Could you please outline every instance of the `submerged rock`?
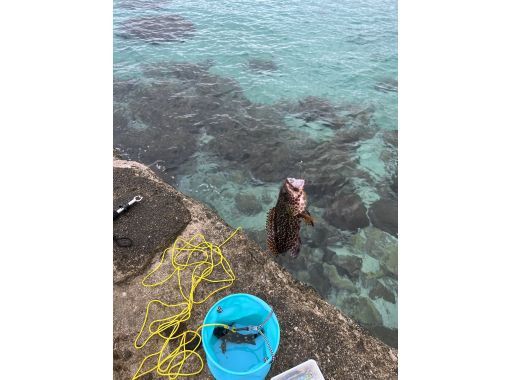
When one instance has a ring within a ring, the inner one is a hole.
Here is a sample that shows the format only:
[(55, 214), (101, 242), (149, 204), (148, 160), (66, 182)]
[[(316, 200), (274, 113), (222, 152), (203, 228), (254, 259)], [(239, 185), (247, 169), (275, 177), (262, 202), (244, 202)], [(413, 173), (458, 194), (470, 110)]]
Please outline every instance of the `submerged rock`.
[(370, 220), (374, 226), (378, 228), (391, 234), (396, 237), (398, 236), (398, 201), (391, 199), (380, 199), (372, 204), (368, 213)]
[(114, 145), (130, 157), (148, 164), (160, 159), (165, 167), (165, 175), (174, 176), (187, 169), (189, 174), (190, 168), (183, 165), (195, 154), (204, 133), (209, 133), (209, 139), (229, 130), (231, 119), (214, 121), (215, 115), (231, 115), (251, 103), (244, 97), (238, 84), (232, 80), (208, 73), (209, 62), (193, 63), (162, 62), (143, 66), (144, 79), (114, 80)]
[(368, 329), (368, 330), (391, 347), (398, 348), (398, 330), (385, 327), (386, 326), (373, 326)]
[(277, 106), (287, 113), (295, 116), (309, 122), (319, 120), (329, 120), (331, 121), (337, 117), (337, 111), (334, 105), (328, 100), (323, 98), (312, 96), (307, 97), (296, 102), (282, 102)]
[(335, 266), (324, 262), (323, 267), (324, 273), (329, 279), (332, 286), (339, 290), (350, 292), (354, 292), (356, 289), (355, 285), (348, 278), (340, 276)]
[(398, 175), (396, 175), (392, 177), (392, 181), (390, 187), (393, 192), (397, 195), (398, 195)]
[(369, 220), (366, 214), (366, 209), (360, 197), (356, 194), (348, 194), (344, 196), (337, 197), (330, 207), (325, 212), (323, 216), (326, 221), (339, 228), (346, 230), (356, 231), (357, 229), (365, 227), (369, 225)]
[(322, 249), (318, 248), (312, 248), (308, 246), (303, 246), (301, 250), (303, 255), (305, 255), (311, 259), (313, 261), (317, 263), (323, 263), (324, 252)]
[(121, 0), (115, 4), (115, 6), (123, 9), (134, 10), (146, 9), (157, 10), (161, 10), (164, 5), (168, 4), (168, 1), (160, 0)]
[(331, 286), (331, 282), (328, 276), (324, 276), (323, 267), (322, 263), (312, 263), (308, 265), (308, 269), (310, 276), (311, 280), (310, 284), (323, 296), (326, 296)]
[[(244, 95), (240, 86), (236, 81), (211, 74), (208, 70), (213, 62), (207, 61), (202, 63), (176, 62), (164, 62), (143, 66), (144, 80), (116, 81), (114, 85), (115, 115), (114, 142), (116, 146), (130, 157), (148, 164), (159, 160), (163, 161), (165, 177), (188, 173), (193, 166), (193, 157), (198, 152), (209, 155), (219, 163), (225, 171), (236, 169), (245, 174), (240, 183), (248, 179), (257, 184), (268, 182), (279, 182), (289, 176), (297, 176), (302, 173), (307, 182), (307, 190), (311, 202), (320, 207), (329, 207), (337, 193), (343, 190), (351, 192), (355, 190), (350, 180), (357, 177), (370, 183), (371, 177), (358, 167), (358, 158), (356, 151), (359, 142), (373, 135), (375, 129), (372, 122), (373, 111), (371, 107), (352, 105), (335, 106), (327, 100), (315, 97), (308, 97), (297, 102), (283, 102), (275, 106), (271, 105), (252, 104)], [(336, 123), (340, 119), (343, 126), (337, 128), (335, 136), (329, 141), (316, 141), (310, 134), (289, 127), (284, 120), (290, 112), (308, 120), (318, 120), (322, 123)]]
[[(327, 228), (322, 224), (316, 224), (311, 232), (310, 237), (311, 243), (309, 244), (313, 247), (321, 247), (325, 248), (327, 244), (327, 240), (329, 232)], [(305, 231), (309, 231), (308, 229)]]
[(382, 267), (392, 275), (393, 275), (398, 278), (398, 255), (396, 250), (390, 250), (387, 254), (383, 256)]
[(308, 271), (304, 270), (300, 270), (296, 272), (296, 278), (301, 281), (309, 284), (312, 282), (311, 277)]
[[(280, 182), (298, 169), (297, 163), (302, 159), (304, 153), (313, 142), (305, 139), (298, 133), (290, 131), (280, 125), (273, 125), (257, 124), (257, 120), (245, 119), (234, 119), (229, 117), (229, 120), (222, 121), (221, 126), (231, 125), (222, 131), (216, 128), (209, 133), (216, 137), (207, 144), (207, 148), (223, 159), (228, 161), (237, 168), (241, 165), (247, 168), (255, 180), (267, 182)], [(249, 124), (255, 124), (252, 128), (246, 128)]]
[(332, 250), (327, 247), (325, 248), (324, 249), (324, 261), (328, 262), (332, 262), (332, 261), (335, 255), (336, 257), (336, 252)]
[(364, 104), (347, 103), (338, 107), (338, 113), (342, 116), (349, 117), (350, 121), (349, 125), (361, 127), (363, 126), (368, 127), (374, 127), (375, 125), (374, 115), (375, 111), (375, 106), (372, 104), (368, 105)]
[(370, 299), (366, 297), (360, 297), (350, 296), (343, 301), (341, 307), (349, 314), (353, 316), (355, 315), (357, 320), (364, 325), (369, 326), (373, 326), (382, 325), (382, 317), (378, 310)]
[(388, 289), (379, 281), (377, 281), (374, 287), (370, 290), (369, 295), (370, 298), (373, 299), (381, 298), (391, 303), (395, 303), (395, 297), (393, 293)]
[(131, 157), (149, 164), (158, 160), (163, 161), (165, 166), (171, 170), (178, 167), (194, 154), (197, 148), (199, 127), (191, 125), (184, 129), (182, 120), (176, 118), (176, 113), (182, 112), (183, 104), (177, 95), (181, 89), (170, 83), (154, 83), (148, 84), (138, 81), (125, 86), (121, 82), (117, 84), (118, 90), (114, 92), (114, 105), (117, 111), (114, 120), (114, 140), (115, 146), (120, 148)]
[(270, 60), (263, 59), (257, 58), (253, 58), (248, 61), (247, 65), (250, 70), (254, 72), (269, 72), (276, 71), (278, 68), (277, 64), (274, 61)]
[(311, 152), (305, 151), (304, 166), (303, 171), (306, 175), (307, 179), (307, 191), (310, 196), (311, 202), (319, 207), (330, 208), (333, 202), (344, 194), (353, 193), (357, 190), (354, 184), (357, 181), (363, 181), (369, 184), (373, 184), (373, 180), (369, 174), (360, 168), (359, 163), (359, 157), (357, 151), (361, 138), (372, 136), (372, 131), (365, 135), (362, 128), (353, 128), (346, 130), (347, 134), (355, 130), (360, 131), (361, 134), (355, 137), (346, 139), (343, 131), (338, 131), (332, 140), (318, 144)]
[(335, 265), (341, 275), (347, 275), (350, 279), (354, 280), (358, 279), (361, 271), (362, 265), (362, 260), (360, 257), (353, 255), (340, 255), (336, 254), (331, 258), (331, 262)]
[(393, 147), (398, 148), (398, 130), (387, 130), (383, 132), (382, 136), (385, 143)]
[(254, 194), (250, 194), (240, 193), (235, 196), (235, 203), (237, 208), (243, 213), (249, 215), (253, 215), (258, 213), (262, 211), (262, 207), (260, 203), (261, 203)]
[(337, 132), (334, 139), (337, 144), (342, 144), (345, 148), (353, 150), (358, 148), (361, 142), (365, 140), (371, 139), (376, 134), (376, 130), (372, 128), (365, 126), (355, 126), (343, 129)]
[[(168, 80), (173, 77), (182, 81), (194, 81), (211, 84), (213, 84), (218, 77), (211, 74), (207, 71), (214, 63), (211, 59), (196, 63), (188, 62), (181, 62), (165, 61), (148, 64), (142, 64), (141, 66), (144, 77), (153, 79), (164, 80)], [(200, 83), (195, 83), (198, 87)]]
[(265, 192), (262, 194), (261, 200), (266, 204), (273, 204), (274, 200), (272, 196), (267, 191), (263, 191)]
[(333, 196), (336, 192), (341, 190), (348, 183), (348, 179), (340, 174), (331, 175), (331, 173), (323, 172), (318, 172), (311, 175), (309, 180), (306, 185), (306, 189), (307, 193), (313, 198), (317, 198), (319, 200), (323, 200), (315, 203), (318, 206), (324, 207), (328, 207), (329, 205), (328, 199), (324, 199), (326, 195)]
[(266, 235), (266, 231), (264, 230), (259, 230), (247, 229), (246, 232), (248, 236), (256, 242), (257, 242), (261, 249), (266, 250), (267, 248)]
[(386, 274), (391, 276), (398, 277), (398, 240), (391, 235), (377, 228), (370, 226), (360, 231), (352, 237), (351, 242), (354, 249), (361, 254), (367, 254), (376, 259)]
[(196, 31), (194, 24), (190, 21), (179, 15), (170, 15), (152, 15), (129, 19), (122, 24), (121, 31), (118, 33), (119, 37), (140, 39), (152, 43), (157, 43), (175, 41), (183, 41), (193, 37)]

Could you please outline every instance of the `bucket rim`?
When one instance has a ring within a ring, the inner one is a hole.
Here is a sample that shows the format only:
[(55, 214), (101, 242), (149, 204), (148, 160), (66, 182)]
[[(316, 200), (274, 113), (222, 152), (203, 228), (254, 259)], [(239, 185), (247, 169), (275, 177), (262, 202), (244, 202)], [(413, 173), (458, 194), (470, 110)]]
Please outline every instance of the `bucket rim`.
[[(234, 371), (228, 369), (219, 364), (213, 357), (212, 353), (209, 351), (209, 347), (205, 344), (204, 333), (204, 329), (202, 329), (201, 334), (204, 350), (206, 354), (206, 360), (210, 360), (218, 367), (223, 371), (229, 374), (234, 375), (238, 375), (242, 376), (251, 374), (260, 370), (267, 365), (271, 365), (271, 361), (269, 360), (252, 369), (249, 371), (242, 372)], [(261, 304), (264, 309), (269, 313), (272, 309), (265, 301), (258, 297), (250, 294), (244, 293), (234, 293), (229, 295), (222, 298), (212, 305), (204, 318), (204, 323), (212, 312), (216, 309), (219, 303), (229, 298), (244, 296), (248, 297)], [(276, 355), (279, 346), (280, 340), (280, 327), (278, 319), (276, 315), (273, 310), (273, 316), (272, 314), (271, 319), (274, 317), (278, 331), (276, 343), (275, 348), (271, 347)]]

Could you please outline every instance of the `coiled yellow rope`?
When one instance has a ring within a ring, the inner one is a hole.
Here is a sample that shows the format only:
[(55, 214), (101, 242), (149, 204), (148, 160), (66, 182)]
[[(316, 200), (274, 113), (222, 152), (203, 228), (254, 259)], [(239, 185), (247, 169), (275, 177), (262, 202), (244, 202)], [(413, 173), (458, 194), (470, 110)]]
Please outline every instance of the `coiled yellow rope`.
[[(184, 302), (169, 304), (157, 299), (153, 299), (147, 304), (143, 323), (134, 343), (135, 349), (141, 349), (157, 335), (164, 339), (161, 348), (143, 359), (132, 379), (137, 379), (150, 372), (156, 371), (158, 375), (173, 380), (181, 376), (192, 376), (200, 373), (204, 366), (203, 359), (196, 351), (201, 341), (200, 331), (203, 327), (212, 326), (221, 326), (228, 329), (229, 326), (221, 324), (208, 324), (199, 326), (196, 330), (179, 331), (180, 324), (190, 319), (193, 306), (204, 302), (217, 293), (231, 286), (235, 280), (235, 276), (227, 259), (223, 256), (221, 248), (241, 229), (237, 228), (220, 246), (207, 241), (202, 234), (197, 234), (187, 241), (178, 237), (172, 247), (165, 250), (158, 265), (142, 281), (143, 287), (155, 287), (163, 285), (175, 275), (177, 275), (178, 287)], [(161, 268), (169, 250), (171, 254), (171, 263), (174, 270), (162, 280), (152, 283), (148, 283), (148, 279)], [(176, 309), (175, 313), (168, 317), (154, 320), (148, 324), (149, 310), (155, 304), (165, 309)], [(212, 291), (202, 300), (195, 300), (195, 291), (202, 281), (222, 285)], [(199, 369), (187, 373), (182, 367), (191, 356), (197, 357), (199, 361)], [(191, 284), (188, 293), (184, 288), (181, 277), (184, 270), (191, 270)], [(169, 343), (173, 340), (178, 340), (177, 348), (170, 352)], [(148, 337), (140, 343), (141, 336), (147, 329)], [(215, 279), (210, 278), (217, 268), (222, 270), (215, 274)], [(151, 359), (155, 364), (145, 364)]]

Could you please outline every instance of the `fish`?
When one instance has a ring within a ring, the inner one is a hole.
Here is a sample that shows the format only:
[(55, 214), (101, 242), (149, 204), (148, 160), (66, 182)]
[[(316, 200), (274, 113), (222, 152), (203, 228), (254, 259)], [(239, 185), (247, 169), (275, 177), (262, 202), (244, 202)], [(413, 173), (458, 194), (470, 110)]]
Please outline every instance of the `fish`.
[(267, 244), (269, 251), (275, 254), (281, 254), (288, 251), (293, 258), (297, 257), (301, 249), (300, 226), (302, 220), (309, 225), (314, 226), (314, 220), (307, 208), (307, 197), (304, 189), (305, 179), (286, 178), (280, 190), (276, 206), (270, 209), (268, 213), (266, 222)]

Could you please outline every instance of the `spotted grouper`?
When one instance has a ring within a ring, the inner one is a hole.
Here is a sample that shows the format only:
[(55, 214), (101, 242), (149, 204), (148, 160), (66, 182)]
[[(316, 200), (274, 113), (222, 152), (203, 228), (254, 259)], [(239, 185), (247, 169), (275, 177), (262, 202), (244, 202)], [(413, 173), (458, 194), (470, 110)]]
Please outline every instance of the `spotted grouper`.
[(270, 251), (276, 254), (280, 254), (289, 251), (291, 256), (296, 258), (300, 251), (301, 246), (300, 231), (301, 218), (308, 224), (314, 226), (313, 219), (307, 209), (307, 201), (304, 189), (305, 180), (301, 179), (287, 178), (283, 184), (275, 207), (271, 208), (267, 216), (266, 228), (267, 236), (267, 244)]

